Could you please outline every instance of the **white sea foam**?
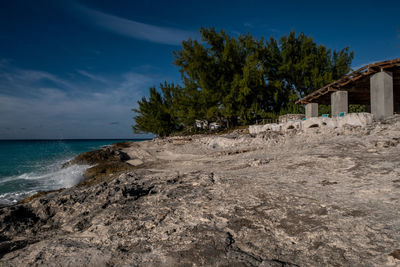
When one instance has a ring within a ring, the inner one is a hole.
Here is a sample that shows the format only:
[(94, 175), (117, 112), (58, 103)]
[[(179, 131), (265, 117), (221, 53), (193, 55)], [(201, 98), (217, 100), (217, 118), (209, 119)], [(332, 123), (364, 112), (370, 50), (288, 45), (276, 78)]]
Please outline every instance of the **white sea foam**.
[(39, 191), (31, 190), (29, 191), (24, 191), (12, 192), (8, 193), (0, 194), (0, 204), (3, 205), (7, 205), (14, 204), (18, 202), (18, 200), (22, 199), (31, 195), (38, 192)]
[(55, 172), (43, 175), (43, 179), (53, 182), (55, 187), (67, 187), (65, 188), (71, 187), (77, 184), (83, 180), (83, 174), (85, 170), (90, 166), (87, 165), (72, 165), (68, 167), (60, 169)]
[(29, 190), (27, 187), (25, 191), (20, 190), (8, 193), (0, 194), (0, 204), (10, 204), (15, 203), (19, 200), (30, 195), (40, 191), (54, 190), (55, 189), (72, 187), (80, 182), (84, 179), (83, 175), (86, 169), (91, 166), (87, 165), (72, 165), (65, 168), (60, 168), (63, 161), (50, 165), (47, 169), (40, 172), (36, 172), (24, 173), (20, 175), (3, 178), (0, 182), (0, 186), (7, 186), (7, 183), (17, 182), (20, 184), (29, 183)]

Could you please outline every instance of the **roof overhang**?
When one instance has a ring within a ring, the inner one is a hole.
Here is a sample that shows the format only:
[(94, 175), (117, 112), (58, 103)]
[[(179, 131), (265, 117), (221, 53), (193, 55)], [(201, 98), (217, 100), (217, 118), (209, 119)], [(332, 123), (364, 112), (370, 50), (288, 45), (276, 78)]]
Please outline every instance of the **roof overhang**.
[[(366, 78), (375, 73), (389, 69), (400, 67), (400, 58), (396, 59), (390, 60), (369, 64), (341, 78), (336, 81), (329, 84), (315, 91), (304, 97), (296, 102), (296, 104), (306, 104), (314, 102), (318, 102), (318, 99), (323, 98), (330, 93), (341, 90), (353, 89), (354, 92), (356, 87), (357, 83), (361, 84), (364, 81), (366, 81)], [(361, 89), (365, 91), (365, 83), (363, 89)]]

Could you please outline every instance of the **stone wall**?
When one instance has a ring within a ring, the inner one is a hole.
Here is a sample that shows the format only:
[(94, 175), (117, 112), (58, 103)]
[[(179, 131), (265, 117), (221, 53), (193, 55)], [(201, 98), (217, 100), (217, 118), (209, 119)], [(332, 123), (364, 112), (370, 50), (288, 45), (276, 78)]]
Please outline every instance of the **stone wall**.
[(365, 127), (373, 122), (373, 115), (369, 113), (351, 113), (341, 117), (337, 117), (333, 118), (327, 117), (313, 117), (303, 121), (303, 120), (288, 121), (288, 122), (276, 124), (254, 125), (249, 126), (249, 130), (250, 134), (257, 134), (262, 132), (273, 131), (284, 133), (295, 129), (302, 131), (308, 131), (308, 129), (317, 128), (329, 130), (342, 129), (345, 125)]

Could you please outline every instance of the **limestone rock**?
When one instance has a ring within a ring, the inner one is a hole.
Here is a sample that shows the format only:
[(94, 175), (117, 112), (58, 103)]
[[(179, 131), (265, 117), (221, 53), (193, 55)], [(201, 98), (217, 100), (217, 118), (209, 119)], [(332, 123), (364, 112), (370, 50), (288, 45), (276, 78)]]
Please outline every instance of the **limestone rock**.
[(139, 159), (131, 159), (133, 160), (129, 160), (125, 162), (133, 166), (139, 166), (143, 164), (143, 161)]
[[(98, 158), (105, 164), (112, 162), (133, 168), (106, 174), (107, 179), (90, 184), (38, 195), (23, 203), (0, 208), (0, 266), (109, 266), (122, 265), (145, 266), (399, 266), (400, 236), (400, 178), (400, 146), (385, 141), (397, 142), (400, 131), (400, 115), (383, 122), (371, 124), (365, 128), (355, 127), (349, 132), (321, 131), (290, 131), (214, 136), (196, 136), (189, 140), (174, 138), (142, 142), (112, 149), (133, 157), (126, 161), (114, 158), (119, 156), (109, 150), (111, 161), (102, 153), (89, 158)], [(137, 167), (127, 164), (138, 159), (144, 163)]]

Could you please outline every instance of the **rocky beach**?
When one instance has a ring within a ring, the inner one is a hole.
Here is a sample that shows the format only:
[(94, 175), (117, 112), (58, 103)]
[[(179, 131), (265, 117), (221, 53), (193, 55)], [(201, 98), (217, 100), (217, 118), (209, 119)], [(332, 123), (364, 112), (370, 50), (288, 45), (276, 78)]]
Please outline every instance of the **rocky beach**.
[(400, 266), (400, 115), (395, 115), (385, 120), (362, 126), (343, 125), (334, 129), (324, 129), (320, 124), (304, 130), (291, 127), (282, 132), (267, 130), (249, 134), (247, 129), (219, 135), (200, 135), (188, 137), (173, 137), (133, 143), (126, 142), (109, 146), (99, 151), (84, 153), (64, 165), (89, 164), (85, 181), (71, 188), (37, 194), (14, 205), (0, 208), (0, 266), (179, 266)]

